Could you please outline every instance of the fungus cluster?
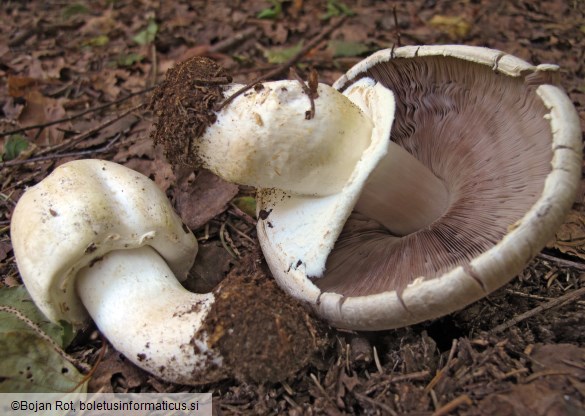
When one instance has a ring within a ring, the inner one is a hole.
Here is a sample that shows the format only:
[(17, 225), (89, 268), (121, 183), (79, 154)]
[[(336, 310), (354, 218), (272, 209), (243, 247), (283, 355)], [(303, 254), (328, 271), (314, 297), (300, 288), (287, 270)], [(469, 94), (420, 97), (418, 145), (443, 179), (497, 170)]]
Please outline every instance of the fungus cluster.
[[(216, 65), (199, 58), (177, 65), (156, 93), (153, 108), (159, 118), (154, 137), (174, 163), (204, 167), (229, 181), (258, 187), (258, 236), (265, 258), (278, 284), (296, 298), (308, 304), (335, 327), (373, 331), (404, 326), (450, 313), (490, 293), (515, 276), (552, 236), (570, 208), (579, 183), (582, 147), (578, 117), (568, 97), (553, 84), (556, 65), (534, 66), (497, 50), (460, 46), (419, 46), (380, 51), (359, 63), (332, 86), (318, 85), (314, 118), (304, 116), (313, 105), (299, 81), (267, 82), (235, 98), (227, 107), (214, 112), (215, 104), (239, 90)], [(113, 345), (142, 367), (166, 379), (191, 384), (215, 380), (228, 375), (222, 354), (213, 348), (215, 338), (225, 333), (222, 322), (206, 320), (222, 292), (195, 295), (182, 288), (174, 276), (184, 276), (196, 256), (196, 241), (171, 208), (164, 195), (149, 180), (120, 166), (102, 161), (78, 161), (63, 166), (23, 195), (12, 217), (12, 238), (18, 266), (33, 299), (51, 320), (83, 321), (86, 309)], [(41, 236), (55, 234), (54, 244)], [(135, 330), (127, 340), (129, 321)], [(57, 261), (67, 254), (76, 260)], [(60, 197), (49, 196), (58, 189)], [(51, 260), (39, 260), (41, 253)], [(111, 286), (119, 295), (110, 295)]]

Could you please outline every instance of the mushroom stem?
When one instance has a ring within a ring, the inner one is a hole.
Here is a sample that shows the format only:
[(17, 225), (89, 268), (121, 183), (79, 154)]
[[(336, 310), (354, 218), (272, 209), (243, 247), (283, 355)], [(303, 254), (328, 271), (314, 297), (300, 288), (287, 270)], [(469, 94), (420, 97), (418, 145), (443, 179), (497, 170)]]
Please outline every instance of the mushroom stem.
[(146, 246), (136, 249), (112, 251), (93, 264), (79, 271), (76, 289), (84, 305), (98, 327), (115, 348), (139, 366), (164, 379), (182, 383), (193, 384), (194, 374), (214, 361), (221, 365), (221, 358), (217, 358), (208, 348), (205, 337), (199, 330), (214, 299), (213, 294), (197, 294), (189, 292), (181, 286), (167, 264), (153, 248)]
[(432, 223), (446, 212), (449, 201), (449, 193), (444, 182), (433, 174), (434, 173), (403, 148), (395, 143), (391, 142), (386, 155), (378, 164), (368, 178), (359, 199), (354, 208), (358, 212), (378, 221), (394, 235), (403, 236), (424, 228)]

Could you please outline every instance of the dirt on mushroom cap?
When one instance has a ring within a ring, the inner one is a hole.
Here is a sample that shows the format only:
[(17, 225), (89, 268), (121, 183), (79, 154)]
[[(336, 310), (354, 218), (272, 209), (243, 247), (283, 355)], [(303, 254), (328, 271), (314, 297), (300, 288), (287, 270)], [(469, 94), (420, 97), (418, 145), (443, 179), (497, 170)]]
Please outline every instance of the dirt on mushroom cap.
[(223, 100), (223, 90), (222, 86), (231, 82), (231, 77), (227, 75), (223, 68), (212, 60), (204, 57), (194, 57), (177, 64), (167, 72), (166, 78), (155, 90), (152, 96), (150, 106), (157, 118), (151, 136), (155, 144), (163, 146), (165, 155), (172, 164), (179, 165), (198, 166), (200, 162), (193, 150), (193, 139), (201, 136), (207, 127), (216, 121), (214, 110), (215, 106)]
[(218, 349), (224, 360), (223, 364), (238, 380), (252, 380), (257, 382), (280, 381), (293, 374), (308, 363), (324, 342), (323, 328), (300, 303), (284, 294), (266, 273), (258, 252), (245, 258), (241, 266), (234, 269), (214, 291), (216, 300), (203, 326), (209, 335), (209, 342), (212, 347)]

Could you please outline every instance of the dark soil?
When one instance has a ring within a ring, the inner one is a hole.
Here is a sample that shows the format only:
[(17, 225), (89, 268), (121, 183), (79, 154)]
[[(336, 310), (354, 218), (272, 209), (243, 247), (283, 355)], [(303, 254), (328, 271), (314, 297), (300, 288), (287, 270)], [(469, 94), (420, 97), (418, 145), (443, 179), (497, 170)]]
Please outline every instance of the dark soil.
[(203, 57), (193, 57), (177, 64), (167, 72), (165, 80), (159, 84), (152, 95), (150, 107), (157, 118), (155, 122), (152, 137), (155, 145), (161, 145), (168, 160), (174, 164), (197, 167), (201, 164), (192, 146), (193, 140), (202, 135), (206, 128), (216, 120), (216, 116), (213, 110), (223, 97), (223, 90), (221, 86), (231, 82), (232, 78), (226, 74), (225, 70), (211, 59)]
[(318, 349), (325, 345), (321, 325), (310, 316), (306, 309), (281, 291), (272, 279), (266, 274), (259, 253), (254, 252), (242, 260), (214, 290), (216, 300), (204, 323), (202, 330), (209, 332), (209, 345), (219, 351), (223, 358), (225, 367), (239, 380), (259, 383), (269, 381), (281, 381), (294, 374), (306, 366)]
[[(210, 111), (218, 102), (217, 81), (222, 82), (226, 74), (218, 70), (168, 74), (191, 84), (190, 91), (164, 84), (164, 77), (178, 62), (211, 57), (239, 82), (245, 84), (273, 70), (344, 14), (347, 21), (298, 60), (297, 71), (306, 80), (311, 66), (317, 70), (321, 82), (331, 83), (370, 52), (395, 45), (458, 43), (496, 48), (536, 64), (553, 62), (561, 66), (560, 83), (573, 101), (585, 131), (585, 7), (583, 0), (551, 1), (378, 1), (195, 1), (105, 0), (90, 2), (4, 2), (0, 3), (0, 142), (4, 162), (0, 162), (0, 284), (8, 287), (21, 285), (9, 237), (11, 212), (25, 188), (39, 182), (58, 165), (73, 159), (93, 157), (116, 161), (149, 176), (164, 190), (198, 238), (203, 255), (194, 273), (215, 284), (229, 275), (218, 296), (229, 301), (210, 318), (217, 332), (214, 340), (234, 367), (233, 379), (194, 388), (163, 382), (136, 368), (111, 348), (101, 357), (103, 343), (92, 326), (84, 329), (67, 352), (96, 367), (88, 386), (91, 391), (213, 392), (215, 414), (363, 415), (567, 415), (585, 414), (585, 221), (585, 179), (570, 216), (554, 241), (513, 281), (486, 298), (452, 315), (407, 328), (373, 333), (353, 333), (327, 328), (323, 339), (303, 308), (284, 300), (253, 256), (257, 250), (254, 213), (245, 206), (254, 192), (247, 188), (235, 189), (207, 173), (172, 166), (150, 139), (154, 116), (174, 103), (155, 100), (154, 111), (146, 109), (152, 87), (171, 88), (171, 95), (205, 116), (194, 121), (189, 115), (174, 125), (159, 121), (158, 127), (182, 131), (167, 157), (180, 166), (190, 136), (214, 118)], [(26, 141), (29, 147), (14, 155), (19, 139)], [(256, 287), (266, 287), (266, 298), (257, 298)], [(233, 327), (231, 334), (219, 328), (227, 320)], [(288, 312), (297, 316), (292, 322), (281, 320)], [(171, 136), (159, 133), (156, 140), (161, 144)], [(253, 361), (241, 360), (240, 347)], [(189, 95), (194, 88), (202, 93), (201, 97)], [(270, 382), (285, 375), (285, 381)]]

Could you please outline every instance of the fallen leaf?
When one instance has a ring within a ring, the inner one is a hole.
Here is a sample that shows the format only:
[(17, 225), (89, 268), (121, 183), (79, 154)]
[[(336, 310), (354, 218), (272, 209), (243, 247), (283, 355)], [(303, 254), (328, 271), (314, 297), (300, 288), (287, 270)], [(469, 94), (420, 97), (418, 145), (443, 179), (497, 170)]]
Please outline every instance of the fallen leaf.
[(125, 388), (130, 389), (134, 389), (145, 384), (148, 377), (148, 374), (134, 365), (131, 361), (127, 359), (120, 353), (110, 346), (109, 347), (103, 359), (101, 360), (89, 382), (89, 391), (98, 391), (104, 393), (113, 393), (112, 381), (115, 375), (119, 375), (124, 380)]
[(227, 182), (206, 170), (201, 170), (193, 182), (183, 181), (176, 192), (176, 204), (179, 214), (187, 226), (192, 229), (197, 229), (205, 224), (214, 217), (225, 210), (229, 201), (237, 195), (239, 189), (238, 186)]
[[(0, 351), (2, 351), (2, 360), (0, 360), (0, 392), (85, 392), (87, 387), (84, 377), (73, 365), (59, 354), (53, 345), (39, 335), (38, 330), (34, 330), (15, 314), (7, 311), (0, 311)], [(17, 287), (0, 289), (0, 305), (15, 309), (63, 348), (71, 342), (73, 335), (70, 325), (57, 325), (48, 321), (36, 307), (23, 285)]]
[(333, 57), (347, 57), (358, 56), (370, 50), (368, 46), (362, 43), (358, 42), (335, 40), (331, 40), (328, 44), (328, 48)]
[[(71, 342), (73, 335), (70, 324), (63, 326), (52, 323), (41, 313), (32, 300), (24, 285), (11, 288), (0, 288), (0, 305), (10, 307), (17, 310), (29, 319), (60, 346), (64, 348)], [(0, 335), (9, 332), (20, 331), (29, 332), (36, 334), (31, 328), (11, 313), (0, 311), (2, 318), (0, 321)]]
[(585, 213), (581, 211), (573, 210), (572, 209), (564, 222), (555, 234), (555, 239), (547, 244), (547, 247), (557, 249), (563, 253), (571, 255), (579, 258), (585, 261)]
[(29, 141), (23, 136), (19, 134), (15, 134), (8, 137), (8, 139), (4, 142), (2, 154), (0, 156), (0, 161), (5, 161), (12, 160), (18, 157), (21, 152), (27, 149), (29, 145)]
[(10, 242), (11, 241), (0, 241), (0, 261), (5, 260), (8, 256), (8, 252), (9, 254), (12, 250), (12, 246)]
[(463, 18), (459, 16), (455, 16), (435, 15), (428, 21), (429, 25), (437, 29), (446, 34), (454, 40), (459, 39), (466, 37), (469, 33), (471, 29), (471, 24), (469, 23)]
[(182, 283), (186, 289), (196, 293), (206, 293), (211, 291), (226, 277), (235, 261), (230, 253), (219, 243), (209, 243), (211, 244), (200, 245), (197, 255), (197, 260), (194, 265), (187, 280)]
[(276, 64), (281, 64), (287, 61), (300, 52), (303, 46), (303, 42), (301, 41), (296, 45), (291, 47), (285, 48), (273, 48), (265, 51), (264, 54), (269, 63)]
[(155, 40), (158, 30), (158, 26), (154, 19), (150, 19), (148, 23), (146, 28), (133, 37), (133, 41), (140, 45), (146, 45), (151, 43)]
[(248, 196), (245, 196), (236, 198), (232, 201), (234, 205), (238, 207), (239, 209), (253, 218), (256, 218), (256, 201), (254, 197)]
[(40, 393), (61, 392), (87, 392), (87, 382), (83, 382), (84, 376), (70, 363), (64, 359), (46, 342), (36, 335), (26, 332), (13, 331), (4, 333), (0, 339), (0, 351), (2, 351), (2, 359), (0, 363), (0, 392), (6, 393), (11, 392), (36, 392)]

